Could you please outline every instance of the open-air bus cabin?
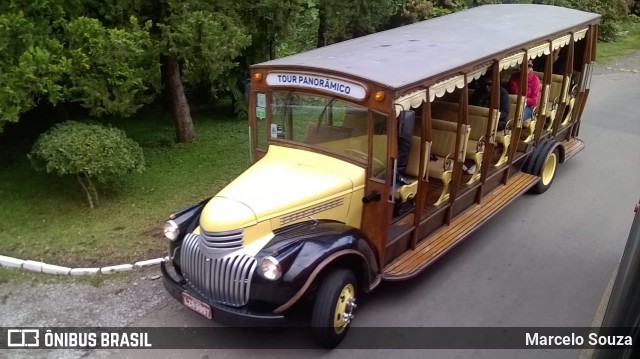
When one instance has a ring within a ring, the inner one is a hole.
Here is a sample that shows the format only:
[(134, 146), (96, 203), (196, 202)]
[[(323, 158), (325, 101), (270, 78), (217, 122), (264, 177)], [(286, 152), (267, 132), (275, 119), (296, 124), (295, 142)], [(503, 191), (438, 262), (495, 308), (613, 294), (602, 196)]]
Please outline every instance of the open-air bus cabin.
[(327, 347), (339, 344), (353, 317), (356, 297), (375, 288), (383, 280), (399, 280), (413, 277), (527, 190), (542, 193), (552, 184), (558, 166), (585, 147), (578, 137), (581, 116), (588, 96), (591, 71), (595, 55), (599, 15), (553, 6), (527, 5), (487, 5), (252, 66), (249, 99), (249, 125), (253, 165), (212, 199), (176, 214), (165, 227), (171, 242), (172, 261), (180, 280), (171, 279), (163, 265), (167, 289), (184, 304), (206, 316), (232, 324), (257, 323), (272, 325), (284, 321), (286, 311), (305, 294), (316, 294), (311, 321), (318, 341)]

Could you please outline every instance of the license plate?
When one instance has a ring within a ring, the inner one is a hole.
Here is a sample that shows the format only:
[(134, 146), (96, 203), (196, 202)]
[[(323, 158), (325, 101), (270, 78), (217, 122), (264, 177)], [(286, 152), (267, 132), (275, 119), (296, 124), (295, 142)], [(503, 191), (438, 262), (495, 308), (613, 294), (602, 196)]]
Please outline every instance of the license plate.
[(208, 319), (212, 319), (212, 312), (210, 307), (208, 304), (204, 303), (188, 294), (186, 292), (182, 292), (182, 301), (185, 306), (200, 314)]

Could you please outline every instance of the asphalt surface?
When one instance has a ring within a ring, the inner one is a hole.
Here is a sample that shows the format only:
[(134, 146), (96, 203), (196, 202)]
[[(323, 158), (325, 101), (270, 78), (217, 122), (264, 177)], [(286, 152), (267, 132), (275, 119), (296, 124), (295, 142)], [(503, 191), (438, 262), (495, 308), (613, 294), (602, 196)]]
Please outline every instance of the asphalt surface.
[[(355, 325), (366, 327), (456, 327), (590, 327), (613, 272), (621, 257), (633, 218), (633, 209), (640, 196), (640, 125), (637, 107), (640, 96), (640, 74), (627, 70), (639, 64), (636, 57), (622, 70), (612, 67), (598, 69), (592, 80), (592, 90), (583, 118), (580, 136), (586, 143), (586, 148), (578, 155), (560, 167), (552, 186), (544, 195), (526, 195), (518, 199), (499, 215), (421, 275), (406, 282), (384, 283), (358, 307)], [(396, 357), (467, 358), (578, 358), (581, 350), (340, 350), (326, 351), (317, 349), (283, 350), (252, 350), (96, 351), (90, 357), (131, 357), (170, 358), (178, 355), (185, 358), (286, 357), (308, 356), (369, 358)], [(134, 322), (130, 326), (216, 326), (170, 299), (160, 308)], [(288, 342), (292, 336), (291, 330), (283, 333), (266, 333), (257, 340)], [(247, 334), (247, 340), (256, 340), (255, 336)]]

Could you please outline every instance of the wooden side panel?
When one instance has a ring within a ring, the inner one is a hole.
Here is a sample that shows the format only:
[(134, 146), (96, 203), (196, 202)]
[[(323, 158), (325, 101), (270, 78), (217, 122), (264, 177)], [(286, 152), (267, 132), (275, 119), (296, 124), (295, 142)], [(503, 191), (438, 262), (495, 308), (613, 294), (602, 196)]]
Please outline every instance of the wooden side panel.
[(486, 198), (483, 197), (486, 196), (486, 195), (494, 191), (495, 188), (501, 185), (503, 175), (503, 171), (507, 171), (505, 169), (498, 172), (494, 173), (490, 176), (489, 175), (487, 179), (484, 183), (482, 187), (482, 194), (483, 198), (482, 201), (486, 201)]
[(383, 279), (388, 280), (400, 280), (407, 279), (416, 275), (422, 271), (437, 259), (469, 235), (482, 224), (520, 195), (538, 182), (539, 177), (520, 172), (511, 178), (508, 185), (502, 187), (487, 196), (484, 202), (473, 207), (459, 217), (453, 220), (449, 226), (444, 226), (436, 232), (429, 238), (418, 245), (415, 250), (407, 252), (384, 268)]
[(422, 240), (430, 234), (442, 226), (445, 222), (449, 208), (448, 204), (446, 207), (439, 208), (422, 219), (419, 226), (417, 231), (418, 241)]
[(387, 243), (384, 258), (385, 256), (384, 263), (385, 265), (405, 252), (410, 246), (411, 239), (416, 231), (414, 231), (413, 226), (408, 226), (408, 229), (404, 231), (399, 234), (392, 237), (391, 241)]
[(471, 206), (476, 203), (476, 199), (480, 190), (480, 186), (478, 182), (471, 188), (464, 192), (463, 194), (459, 195), (455, 202), (452, 204), (452, 208), (451, 213), (454, 218)]
[[(368, 238), (375, 246), (379, 257), (380, 263), (384, 263), (384, 255), (391, 218), (392, 205), (388, 201), (388, 186), (385, 184), (372, 179), (368, 179), (366, 189), (365, 195), (371, 195), (377, 192), (380, 194), (380, 198), (363, 205), (362, 225), (361, 228)], [(358, 200), (356, 197), (354, 200)]]

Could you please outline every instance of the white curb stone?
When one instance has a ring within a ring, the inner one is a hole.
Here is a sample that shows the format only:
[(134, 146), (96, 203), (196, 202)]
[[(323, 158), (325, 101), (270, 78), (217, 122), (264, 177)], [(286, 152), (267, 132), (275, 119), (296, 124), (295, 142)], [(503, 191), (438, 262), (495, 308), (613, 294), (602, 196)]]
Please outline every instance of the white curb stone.
[(35, 261), (28, 260), (23, 263), (22, 268), (29, 271), (38, 272), (42, 272), (42, 265), (46, 263)]
[(169, 261), (169, 257), (164, 257), (135, 262), (135, 264), (124, 264), (111, 266), (107, 266), (102, 268), (72, 268), (48, 264), (43, 262), (28, 260), (24, 260), (7, 256), (0, 255), (0, 267), (6, 267), (21, 268), (28, 271), (36, 272), (59, 275), (70, 275), (74, 276), (89, 275), (107, 274), (119, 272), (126, 272), (141, 268), (159, 264), (164, 261)]
[(19, 259), (0, 255), (0, 266), (5, 267), (17, 267), (19, 268), (23, 266), (24, 260)]
[(71, 269), (71, 268), (54, 265), (43, 263), (41, 268), (43, 273), (46, 273), (58, 275), (68, 275)]
[(103, 274), (107, 274), (111, 273), (120, 272), (132, 271), (133, 269), (133, 265), (131, 264), (123, 264), (119, 265), (111, 266), (101, 268), (100, 271)]
[(140, 261), (133, 264), (134, 268), (140, 268), (153, 265), (159, 264), (164, 261), (164, 258), (156, 258), (154, 259), (147, 260), (143, 261)]
[(70, 270), (69, 274), (73, 276), (92, 275), (96, 275), (100, 273), (100, 268), (74, 268)]

